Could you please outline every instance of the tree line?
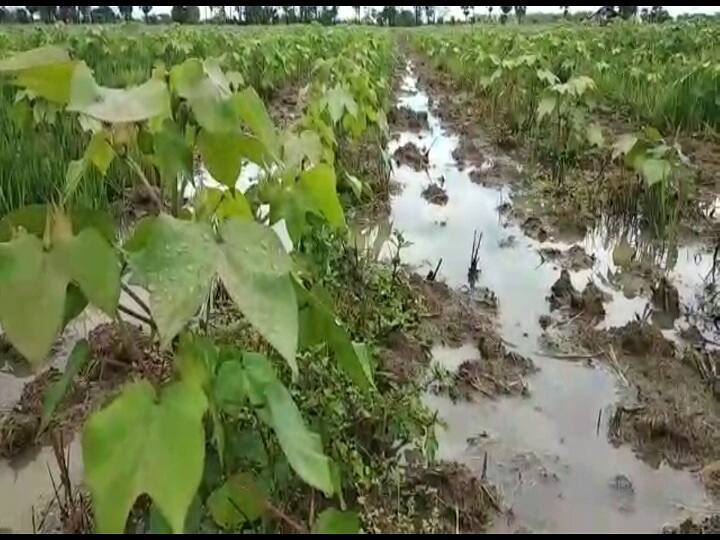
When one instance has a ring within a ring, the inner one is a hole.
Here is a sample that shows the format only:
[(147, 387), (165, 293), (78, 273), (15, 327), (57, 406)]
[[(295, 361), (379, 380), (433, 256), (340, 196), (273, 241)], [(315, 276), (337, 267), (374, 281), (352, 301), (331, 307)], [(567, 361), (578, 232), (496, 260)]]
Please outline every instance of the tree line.
[[(204, 19), (208, 22), (219, 24), (286, 24), (318, 22), (327, 25), (338, 23), (338, 6), (206, 6), (209, 11), (202, 18), (199, 6), (172, 6), (170, 13), (152, 13), (156, 6), (138, 6), (146, 23), (166, 23), (195, 24)], [(487, 13), (481, 16), (476, 13), (477, 6), (459, 6), (464, 18), (454, 17), (447, 6), (414, 6), (410, 9), (400, 9), (396, 6), (352, 6), (354, 15), (350, 22), (383, 26), (414, 26), (424, 24), (452, 24), (458, 22), (483, 22), (496, 21), (506, 25), (513, 17), (519, 24), (526, 20), (527, 6), (483, 6)], [(105, 23), (133, 19), (133, 6), (96, 6), (24, 6), (13, 9), (0, 5), (0, 22), (27, 23), (37, 21), (52, 23), (60, 21), (67, 23)], [(570, 13), (570, 6), (559, 6), (560, 14), (538, 13), (529, 17), (530, 22), (550, 22), (560, 19), (608, 21), (615, 18), (636, 19), (651, 23), (668, 21), (672, 16), (660, 5), (638, 11), (638, 6), (603, 6), (595, 12)], [(494, 7), (499, 7), (498, 17), (493, 17)]]

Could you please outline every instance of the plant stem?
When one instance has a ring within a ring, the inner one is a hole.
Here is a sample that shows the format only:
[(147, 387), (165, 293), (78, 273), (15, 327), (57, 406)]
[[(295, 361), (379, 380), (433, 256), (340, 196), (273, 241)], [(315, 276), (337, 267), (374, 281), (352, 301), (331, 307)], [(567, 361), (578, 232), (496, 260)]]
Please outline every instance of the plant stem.
[(147, 305), (129, 286), (124, 283), (121, 283), (121, 287), (124, 292), (128, 294), (143, 310), (147, 315), (151, 317), (152, 313)]
[(136, 312), (130, 308), (126, 307), (122, 305), (118, 305), (118, 311), (119, 311), (140, 321), (148, 325), (154, 330), (156, 327), (154, 321), (150, 318)]

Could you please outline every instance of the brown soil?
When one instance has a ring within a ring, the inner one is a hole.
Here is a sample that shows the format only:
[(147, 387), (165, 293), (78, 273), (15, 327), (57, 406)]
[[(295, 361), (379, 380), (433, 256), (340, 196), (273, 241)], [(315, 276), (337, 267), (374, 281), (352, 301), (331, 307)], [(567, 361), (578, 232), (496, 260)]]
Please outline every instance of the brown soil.
[(584, 269), (589, 269), (593, 267), (595, 260), (595, 256), (587, 254), (581, 246), (574, 245), (564, 251), (556, 248), (542, 248), (539, 251), (543, 260), (549, 260), (557, 262), (562, 268), (574, 271), (578, 271)]
[(531, 216), (525, 219), (521, 224), (521, 228), (526, 235), (539, 241), (540, 242), (547, 241), (549, 234), (548, 230), (539, 217)]
[(465, 466), (449, 462), (441, 462), (429, 467), (409, 467), (399, 485), (395, 484), (384, 492), (358, 501), (363, 508), (363, 531), (370, 533), (475, 533), (484, 531), (492, 521), (494, 515), (500, 510), (499, 497), (494, 487), (473, 475)]
[(429, 129), (427, 113), (423, 111), (414, 111), (408, 107), (401, 106), (392, 108), (388, 116), (388, 122), (392, 125), (394, 130), (409, 131), (419, 131)]
[(486, 397), (493, 398), (499, 395), (518, 395), (527, 396), (531, 393), (525, 377), (537, 370), (532, 361), (513, 352), (507, 351), (503, 345), (489, 339), (485, 339), (480, 341), (481, 354), (482, 358), (478, 360), (467, 360), (461, 364), (454, 378), (455, 388), (451, 389), (451, 395), (455, 397), (460, 396), (467, 400), (472, 400), (475, 393), (479, 393)]
[(421, 171), (427, 169), (428, 163), (428, 159), (427, 154), (419, 149), (416, 145), (411, 142), (410, 141), (396, 150), (393, 155), (395, 159), (398, 163), (408, 165), (417, 171)]
[(688, 518), (677, 526), (668, 526), (663, 529), (664, 534), (720, 534), (720, 515), (716, 514), (701, 519), (695, 520)]
[(590, 280), (582, 292), (578, 292), (572, 284), (568, 270), (563, 269), (558, 279), (551, 287), (551, 292), (548, 298), (552, 311), (563, 308), (569, 308), (573, 313), (581, 314), (592, 319), (602, 318), (605, 314), (603, 303), (609, 300), (609, 296), (602, 291)]
[(604, 331), (586, 329), (581, 338), (589, 349), (606, 352), (612, 368), (621, 371), (622, 380), (627, 381), (626, 398), (616, 409), (609, 423), (608, 437), (614, 444), (629, 443), (639, 455), (654, 467), (666, 462), (675, 467), (699, 467), (720, 459), (720, 404), (711, 384), (704, 380), (697, 366), (691, 359), (692, 352), (676, 353), (674, 345), (666, 340), (659, 329), (645, 321), (633, 321), (622, 327)]
[(489, 312), (485, 309), (484, 304), (478, 301), (471, 296), (454, 290), (441, 281), (428, 281), (414, 273), (410, 278), (410, 284), (422, 302), (427, 313), (423, 318), (419, 334), (427, 337), (428, 340), (451, 346), (459, 346), (470, 340), (477, 341), (486, 336), (494, 336), (499, 341)]
[(430, 183), (422, 192), (422, 197), (430, 203), (438, 205), (443, 205), (447, 204), (448, 200), (448, 196), (445, 190), (441, 187), (434, 183)]
[(388, 373), (398, 382), (409, 382), (420, 376), (429, 363), (430, 359), (428, 348), (420, 343), (413, 337), (399, 331), (394, 331), (385, 341), (378, 351), (378, 370)]
[(41, 434), (37, 433), (42, 415), (44, 394), (49, 385), (60, 377), (60, 372), (54, 368), (49, 368), (25, 385), (19, 401), (11, 411), (0, 417), (0, 457), (9, 458), (16, 456), (35, 444), (48, 444), (53, 431), (70, 434), (75, 432), (91, 412), (100, 408), (123, 382), (132, 377), (141, 376), (159, 384), (171, 377), (172, 363), (168, 355), (159, 351), (155, 345), (134, 326), (125, 323), (126, 332), (132, 345), (131, 350), (126, 347), (116, 324), (101, 324), (88, 335), (92, 359), (82, 372), (76, 376), (62, 401), (58, 406), (47, 429)]

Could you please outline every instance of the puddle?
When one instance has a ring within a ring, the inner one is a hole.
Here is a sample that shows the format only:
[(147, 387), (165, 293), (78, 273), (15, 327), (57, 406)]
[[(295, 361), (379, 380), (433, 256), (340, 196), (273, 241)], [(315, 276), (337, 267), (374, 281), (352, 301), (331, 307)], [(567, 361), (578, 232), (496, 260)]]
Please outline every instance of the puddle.
[[(401, 252), (402, 259), (424, 275), (443, 258), (439, 279), (458, 289), (469, 287), (468, 276), (474, 233), (482, 234), (477, 285), (490, 288), (498, 296), (498, 322), (503, 338), (514, 345), (516, 351), (531, 358), (541, 370), (528, 379), (532, 396), (454, 404), (442, 396), (426, 395), (426, 403), (438, 410), (448, 429), (439, 431), (441, 457), (461, 461), (481, 474), (486, 450), (488, 477), (501, 487), (507, 507), (512, 508), (514, 522), (498, 517), (496, 531), (511, 531), (524, 526), (535, 532), (659, 532), (664, 524), (711, 508), (696, 475), (662, 466), (656, 470), (636, 458), (629, 447), (615, 448), (607, 442), (606, 409), (618, 400), (618, 389), (614, 375), (603, 368), (561, 361), (536, 355), (541, 329), (537, 320), (550, 309), (545, 297), (560, 273), (560, 266), (540, 259), (539, 246), (566, 249), (571, 245), (565, 242), (538, 242), (525, 235), (518, 225), (505, 219), (496, 208), (511, 197), (507, 186), (488, 187), (471, 182), (472, 167), (461, 170), (452, 155), (460, 140), (445, 129), (430, 107), (427, 94), (420, 91), (409, 66), (397, 104), (428, 114), (428, 129), (420, 132), (400, 132), (390, 143), (389, 154), (409, 142), (429, 151), (427, 171), (416, 171), (405, 165), (396, 165), (392, 179), (403, 187), (391, 200), (391, 221), (411, 244)], [(613, 298), (606, 305), (605, 326), (621, 326), (643, 311), (649, 299), (640, 295), (630, 299), (597, 277), (617, 270), (611, 259), (614, 245), (600, 229), (587, 234), (578, 244), (597, 257), (592, 269), (570, 272), (574, 286), (581, 291), (590, 278)], [(696, 247), (681, 247), (667, 268), (673, 284), (677, 285), (682, 303), (691, 303), (711, 263), (711, 253), (695, 257)], [(465, 360), (479, 355), (469, 345), (458, 349), (433, 348), (434, 360), (450, 370)], [(421, 196), (426, 186), (441, 179), (449, 200), (443, 206), (427, 203)], [(624, 477), (630, 480), (632, 487), (624, 486)]]

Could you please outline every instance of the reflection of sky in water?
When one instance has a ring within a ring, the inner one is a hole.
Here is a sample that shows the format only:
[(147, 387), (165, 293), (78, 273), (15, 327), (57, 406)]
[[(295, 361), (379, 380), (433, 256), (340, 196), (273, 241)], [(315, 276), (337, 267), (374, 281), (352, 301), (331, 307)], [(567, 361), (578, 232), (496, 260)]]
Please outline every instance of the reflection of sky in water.
[[(419, 91), (411, 96), (401, 94), (397, 104), (428, 113), (429, 130), (418, 133), (402, 132), (390, 142), (389, 152), (411, 141), (421, 149), (429, 148), (429, 170), (418, 172), (405, 165), (397, 165), (392, 178), (403, 186), (402, 192), (391, 199), (391, 221), (412, 244), (402, 251), (403, 260), (424, 274), (442, 258), (440, 278), (457, 289), (466, 285), (474, 230), (483, 234), (479, 257), (481, 270), (478, 286), (489, 287), (499, 299), (498, 318), (503, 338), (516, 345), (518, 351), (532, 358), (541, 370), (528, 378), (532, 396), (453, 404), (443, 397), (428, 395), (426, 401), (447, 423), (447, 430), (439, 433), (443, 458), (462, 460), (479, 473), (487, 449), (489, 477), (500, 485), (505, 503), (512, 506), (518, 522), (536, 531), (657, 532), (664, 523), (684, 516), (683, 504), (697, 511), (707, 505), (703, 491), (695, 476), (664, 466), (657, 470), (636, 459), (629, 447), (614, 448), (606, 441), (607, 408), (617, 400), (615, 377), (602, 367), (588, 368), (582, 363), (570, 363), (534, 355), (541, 332), (537, 318), (549, 311), (546, 295), (561, 271), (551, 262), (542, 263), (537, 251), (541, 245), (498, 214), (497, 206), (511, 197), (508, 187), (492, 188), (474, 184), (469, 177), (470, 170), (459, 171), (451, 154), (459, 142), (456, 136), (447, 133), (429, 107), (427, 95)], [(647, 298), (627, 298), (597, 277), (617, 270), (612, 261), (613, 242), (599, 231), (587, 234), (579, 244), (597, 258), (593, 269), (570, 273), (575, 287), (581, 290), (590, 278), (612, 295), (603, 325), (620, 326), (644, 310)], [(712, 258), (705, 255), (697, 266), (693, 258), (695, 248), (681, 248), (670, 274), (685, 303), (691, 301)], [(479, 356), (471, 343), (455, 350), (440, 346), (433, 349), (435, 361), (454, 371), (463, 360)], [(444, 207), (427, 203), (420, 194), (432, 179), (443, 177), (449, 201)], [(626, 474), (634, 484), (636, 494), (621, 500), (607, 483), (617, 474)], [(416, 92), (416, 80), (405, 78), (403, 89)], [(546, 242), (541, 247), (569, 248), (570, 243)], [(516, 240), (510, 247), (499, 247), (499, 243), (512, 234)], [(604, 410), (600, 435), (595, 434), (599, 410)], [(475, 449), (467, 441), (485, 432)], [(497, 530), (511, 529), (498, 517)]]

